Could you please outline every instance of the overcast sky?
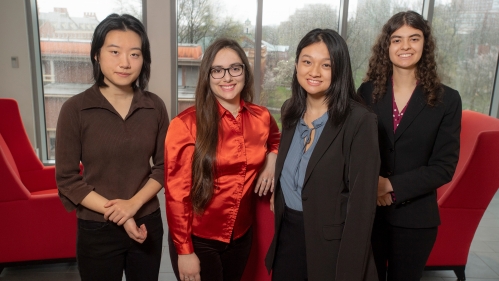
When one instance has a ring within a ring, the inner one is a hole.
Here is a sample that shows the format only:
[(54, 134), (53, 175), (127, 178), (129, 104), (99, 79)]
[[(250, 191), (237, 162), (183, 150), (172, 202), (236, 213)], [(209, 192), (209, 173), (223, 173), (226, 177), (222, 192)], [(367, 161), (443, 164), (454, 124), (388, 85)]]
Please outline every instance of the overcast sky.
[[(52, 12), (54, 7), (66, 7), (70, 16), (77, 17), (82, 17), (84, 12), (95, 12), (97, 16), (98, 20), (102, 20), (104, 17), (113, 12), (113, 8), (116, 4), (116, 0), (37, 0), (38, 6), (40, 12)], [(303, 0), (263, 0), (263, 25), (277, 25), (281, 22), (287, 20), (289, 16), (306, 4), (315, 3), (324, 3), (329, 4), (334, 8), (339, 8), (339, 0), (313, 0), (309, 1)], [(225, 16), (229, 16), (243, 23), (248, 19), (254, 24), (256, 20), (257, 0), (247, 1), (221, 0), (214, 1), (221, 7), (221, 15)], [(356, 9), (357, 0), (350, 0), (350, 13)]]

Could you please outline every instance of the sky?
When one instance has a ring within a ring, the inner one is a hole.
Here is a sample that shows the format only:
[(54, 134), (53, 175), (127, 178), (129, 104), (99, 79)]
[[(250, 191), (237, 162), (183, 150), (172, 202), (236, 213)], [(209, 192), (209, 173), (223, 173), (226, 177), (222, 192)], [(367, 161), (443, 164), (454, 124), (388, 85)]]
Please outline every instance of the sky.
[[(54, 7), (66, 7), (70, 16), (77, 17), (82, 17), (84, 12), (95, 12), (98, 20), (102, 20), (104, 17), (113, 12), (113, 6), (116, 5), (116, 0), (37, 0), (38, 6), (40, 12), (52, 12)], [(304, 4), (317, 3), (323, 3), (330, 4), (335, 8), (339, 8), (339, 0), (313, 0), (309, 1), (301, 0), (263, 0), (263, 25), (278, 25), (280, 22), (285, 21), (298, 9), (303, 8)], [(219, 5), (221, 16), (225, 17), (229, 15), (235, 19), (243, 23), (248, 19), (255, 25), (256, 20), (257, 2), (256, 0), (249, 1), (217, 0), (213, 2)], [(356, 9), (357, 0), (350, 0), (350, 9), (351, 11)]]

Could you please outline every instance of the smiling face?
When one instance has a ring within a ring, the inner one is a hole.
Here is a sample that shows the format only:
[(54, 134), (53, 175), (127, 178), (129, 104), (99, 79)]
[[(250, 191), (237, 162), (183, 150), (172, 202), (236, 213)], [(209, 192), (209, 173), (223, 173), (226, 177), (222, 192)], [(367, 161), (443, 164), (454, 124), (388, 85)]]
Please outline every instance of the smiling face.
[(302, 88), (310, 95), (314, 95), (316, 97), (325, 97), (325, 92), (331, 84), (332, 77), (331, 62), (330, 55), (326, 45), (323, 41), (314, 43), (302, 49), (299, 56), (298, 61), (296, 64), (297, 79)]
[(116, 89), (129, 90), (133, 82), (137, 79), (140, 74), (143, 63), (143, 59), (141, 49), (142, 42), (140, 36), (136, 33), (129, 30), (125, 31), (117, 30), (113, 30), (107, 33), (104, 43), (97, 59), (104, 77), (104, 82), (110, 89), (114, 88)]
[(216, 55), (211, 66), (212, 69), (217, 69), (222, 72), (225, 71), (224, 77), (216, 79), (210, 73), (210, 88), (221, 105), (226, 108), (237, 106), (239, 106), (240, 98), (240, 94), (244, 86), (245, 81), (244, 68), (241, 75), (234, 77), (227, 71), (226, 71), (221, 68), (232, 68), (236, 69), (240, 66), (244, 65), (241, 59), (233, 49), (229, 48), (222, 48)]
[(396, 30), (390, 37), (389, 56), (394, 68), (413, 70), (415, 70), (418, 62), (421, 59), (424, 47), (424, 39), (423, 32), (407, 25), (404, 25)]

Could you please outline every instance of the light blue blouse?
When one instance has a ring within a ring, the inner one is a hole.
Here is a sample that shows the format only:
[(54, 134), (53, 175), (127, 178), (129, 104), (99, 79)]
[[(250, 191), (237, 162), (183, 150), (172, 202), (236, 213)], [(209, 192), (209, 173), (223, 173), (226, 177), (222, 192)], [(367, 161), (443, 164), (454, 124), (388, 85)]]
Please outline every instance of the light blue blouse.
[[(327, 111), (320, 117), (312, 122), (313, 128), (309, 128), (302, 117), (296, 127), (294, 135), (284, 163), (283, 169), (279, 180), (282, 189), (286, 204), (289, 208), (300, 211), (303, 211), (301, 196), (306, 170), (311, 156), (329, 116)], [(312, 130), (315, 130), (315, 134), (313, 142), (307, 151), (305, 151), (306, 145), (310, 142)]]

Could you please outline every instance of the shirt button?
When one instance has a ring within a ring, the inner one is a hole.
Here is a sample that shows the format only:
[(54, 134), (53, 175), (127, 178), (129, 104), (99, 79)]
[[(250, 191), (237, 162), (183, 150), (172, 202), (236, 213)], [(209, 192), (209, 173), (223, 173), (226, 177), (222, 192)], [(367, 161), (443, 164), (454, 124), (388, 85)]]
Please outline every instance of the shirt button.
[(307, 201), (308, 199), (308, 197), (307, 196), (303, 196), (302, 199), (302, 201)]
[(387, 174), (388, 175), (390, 176), (392, 173), (392, 171), (388, 171)]

